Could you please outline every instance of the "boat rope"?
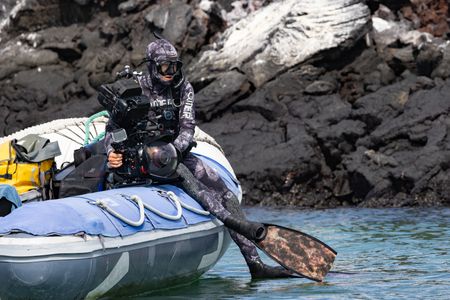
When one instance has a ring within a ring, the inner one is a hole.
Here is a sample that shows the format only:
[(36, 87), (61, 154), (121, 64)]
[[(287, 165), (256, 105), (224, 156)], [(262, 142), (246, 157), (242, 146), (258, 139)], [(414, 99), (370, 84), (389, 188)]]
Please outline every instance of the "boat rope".
[(119, 213), (117, 212), (109, 206), (108, 207), (107, 199), (99, 199), (92, 202), (91, 203), (105, 210), (112, 215), (117, 218), (129, 225), (132, 226), (136, 227), (141, 226), (144, 222), (145, 218), (144, 209), (144, 205), (142, 199), (135, 195), (132, 195), (129, 199), (137, 203), (137, 204), (139, 208), (139, 220), (137, 221), (133, 221), (125, 217)]
[(177, 197), (175, 193), (171, 191), (168, 192), (160, 190), (159, 189), (158, 194), (161, 196), (167, 199), (176, 207), (177, 211), (177, 215), (175, 216), (169, 215), (164, 213), (144, 202), (144, 207), (148, 209), (158, 215), (164, 218), (171, 220), (176, 220), (180, 219), (182, 214), (182, 209), (180, 208), (185, 208), (185, 209), (197, 214), (206, 216), (210, 215), (210, 212), (202, 209), (198, 209), (183, 202)]
[(182, 202), (180, 201), (181, 206), (186, 209), (197, 214), (206, 216), (210, 215), (210, 212), (202, 209), (198, 209)]
[(210, 212), (200, 209), (198, 209), (182, 202), (176, 195), (174, 192), (170, 191), (168, 192), (160, 190), (158, 194), (169, 201), (176, 209), (176, 214), (172, 215), (165, 213), (144, 202), (138, 195), (134, 195), (130, 196), (122, 195), (127, 199), (131, 200), (137, 203), (139, 208), (140, 213), (140, 217), (138, 221), (133, 221), (125, 217), (110, 207), (108, 203), (107, 199), (99, 199), (95, 201), (91, 201), (90, 203), (96, 205), (102, 209), (103, 209), (120, 220), (131, 226), (137, 227), (142, 225), (144, 221), (144, 207), (159, 216), (166, 219), (174, 221), (181, 219), (182, 215), (182, 207), (188, 210), (197, 214), (206, 216), (210, 215)]
[[(106, 110), (97, 113), (91, 116), (86, 120), (85, 125), (85, 130), (84, 145), (86, 145), (89, 143), (90, 127), (91, 123), (96, 119), (102, 117), (107, 117), (110, 115), (109, 114)], [(106, 132), (103, 132), (99, 134), (90, 142), (95, 142), (99, 140), (104, 137), (105, 133)]]
[[(164, 213), (157, 209), (146, 203), (144, 203), (144, 207), (148, 209), (161, 217), (171, 220), (177, 220), (181, 219), (182, 215), (182, 210), (180, 201), (176, 195), (172, 192), (171, 191), (167, 192), (163, 191), (158, 191), (159, 194), (165, 198), (174, 205), (177, 211), (177, 213), (175, 216)], [(134, 196), (137, 197), (139, 196)]]
[[(180, 206), (188, 210), (197, 214), (207, 216), (211, 213), (202, 209), (198, 209), (182, 202), (175, 194), (175, 193), (171, 191), (167, 192), (161, 190), (157, 193), (164, 197), (173, 202), (177, 202), (181, 205)], [(144, 206), (146, 205), (144, 202)]]
[[(16, 132), (4, 137), (0, 137), (0, 142), (5, 141), (3, 140), (19, 139), (29, 134), (36, 134), (40, 135), (53, 133), (61, 135), (61, 131), (68, 131), (67, 128), (71, 126), (75, 126), (79, 129), (80, 125), (84, 126), (88, 118), (83, 117), (81, 118), (75, 118), (59, 119), (55, 120), (45, 123), (29, 127), (22, 130)], [(107, 123), (108, 119), (105, 117), (101, 118), (101, 117), (94, 121), (94, 126), (100, 126), (103, 127)], [(84, 130), (80, 130), (83, 136), (80, 141), (75, 143), (82, 144), (85, 136)], [(70, 138), (64, 135), (63, 136), (73, 141), (74, 138), (79, 138), (78, 134), (74, 137)]]

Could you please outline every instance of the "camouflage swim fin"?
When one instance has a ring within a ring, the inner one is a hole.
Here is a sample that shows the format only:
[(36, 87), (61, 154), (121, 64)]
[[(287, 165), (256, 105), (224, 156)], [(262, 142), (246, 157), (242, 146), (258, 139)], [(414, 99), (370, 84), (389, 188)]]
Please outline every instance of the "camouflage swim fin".
[(244, 236), (251, 241), (266, 254), (288, 270), (315, 281), (322, 281), (331, 268), (337, 253), (329, 246), (317, 239), (300, 231), (276, 225), (249, 221), (230, 215), (222, 222), (229, 228)]
[(266, 231), (264, 239), (257, 241), (253, 241), (255, 245), (270, 257), (287, 269), (315, 281), (322, 281), (331, 268), (335, 259), (337, 252), (327, 245), (319, 240), (307, 234), (293, 229), (271, 224), (264, 224)]
[[(276, 225), (259, 223), (246, 220), (243, 213), (239, 213), (239, 209), (233, 209), (234, 213), (225, 217), (220, 217), (220, 210), (216, 208), (220, 205), (213, 206), (206, 200), (202, 191), (206, 189), (192, 174), (183, 164), (179, 164), (177, 172), (183, 179), (180, 184), (187, 194), (198, 201), (202, 206), (223, 222), (225, 226), (244, 236), (252, 242), (269, 256), (285, 268), (302, 276), (317, 281), (322, 281), (331, 268), (335, 258), (336, 253), (333, 249), (317, 239), (302, 232)], [(233, 201), (238, 206), (239, 208), (239, 201)]]

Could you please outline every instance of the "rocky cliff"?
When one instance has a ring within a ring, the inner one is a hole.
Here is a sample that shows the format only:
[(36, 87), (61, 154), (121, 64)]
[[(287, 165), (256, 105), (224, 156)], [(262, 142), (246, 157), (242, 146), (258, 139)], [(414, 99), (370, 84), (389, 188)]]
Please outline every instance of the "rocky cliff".
[(188, 78), (196, 89), (197, 115), (201, 127), (216, 138), (223, 147), (243, 184), (246, 204), (291, 205), (306, 207), (371, 206), (449, 205), (450, 145), (450, 60), (448, 4), (442, 0), (379, 1), (337, 0), (208, 1), (94, 0), (5, 0), (0, 9), (0, 116), (4, 121), (0, 126), (0, 134), (6, 134), (25, 127), (57, 118), (89, 115), (101, 109), (96, 100), (96, 87), (114, 79), (114, 74), (127, 63), (138, 68), (146, 45), (153, 39), (151, 30), (159, 30), (180, 49)]

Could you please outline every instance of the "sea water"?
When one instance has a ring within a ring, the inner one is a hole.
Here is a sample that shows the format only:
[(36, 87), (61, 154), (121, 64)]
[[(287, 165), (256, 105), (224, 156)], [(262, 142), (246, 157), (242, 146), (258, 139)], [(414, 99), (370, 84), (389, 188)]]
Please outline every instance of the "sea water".
[[(252, 280), (237, 246), (233, 242), (224, 257), (212, 269), (192, 284), (133, 297), (130, 299), (450, 299), (450, 208), (359, 209), (355, 208), (322, 210), (309, 210), (261, 208), (247, 208), (246, 213), (250, 219), (273, 223), (298, 229), (316, 237), (325, 242), (338, 252), (334, 266), (324, 282), (319, 283), (304, 279)], [(273, 264), (268, 257), (263, 256), (264, 261)]]

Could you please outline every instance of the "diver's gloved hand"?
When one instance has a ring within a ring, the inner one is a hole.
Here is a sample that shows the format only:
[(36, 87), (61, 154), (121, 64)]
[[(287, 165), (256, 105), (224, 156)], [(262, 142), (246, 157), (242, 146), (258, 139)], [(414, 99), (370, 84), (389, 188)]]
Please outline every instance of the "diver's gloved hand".
[(248, 265), (252, 278), (253, 279), (265, 279), (288, 278), (300, 278), (303, 277), (292, 272), (281, 266), (270, 266), (265, 264), (261, 262), (256, 262)]
[(256, 241), (256, 242), (260, 241), (264, 239), (267, 233), (265, 226), (261, 223), (248, 221), (244, 219), (237, 217), (234, 215), (230, 215), (223, 220), (224, 225), (227, 227), (242, 235), (248, 239), (252, 241)]

